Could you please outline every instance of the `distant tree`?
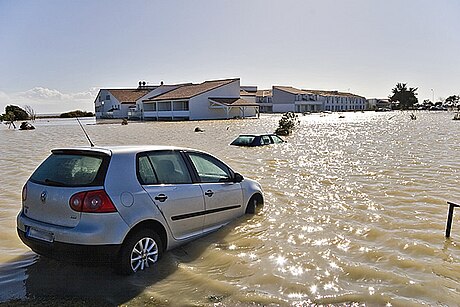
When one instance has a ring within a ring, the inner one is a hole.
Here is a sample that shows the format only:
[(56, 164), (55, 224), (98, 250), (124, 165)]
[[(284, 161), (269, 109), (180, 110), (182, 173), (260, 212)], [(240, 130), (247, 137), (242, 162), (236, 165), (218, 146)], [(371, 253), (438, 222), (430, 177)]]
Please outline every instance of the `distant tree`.
[(14, 115), (14, 121), (27, 120), (29, 119), (29, 116), (26, 111), (21, 108), (18, 106), (13, 105), (9, 105), (5, 107), (5, 114), (7, 114), (11, 111)]
[(447, 103), (458, 104), (460, 101), (460, 96), (458, 95), (452, 95), (448, 97), (447, 97), (445, 101)]
[(72, 111), (60, 114), (60, 118), (66, 118), (83, 117), (93, 117), (95, 113), (89, 112), (78, 110), (74, 110), (76, 111)]
[(30, 106), (29, 105), (25, 105), (24, 107), (25, 111), (28, 115), (30, 120), (35, 121), (36, 117), (36, 113), (34, 109)]
[(408, 109), (412, 109), (414, 105), (419, 101), (416, 97), (418, 88), (407, 88), (407, 84), (405, 83), (397, 83), (396, 87), (392, 89), (392, 93), (389, 97), (390, 102), (398, 102), (399, 104), (399, 108), (404, 110)]

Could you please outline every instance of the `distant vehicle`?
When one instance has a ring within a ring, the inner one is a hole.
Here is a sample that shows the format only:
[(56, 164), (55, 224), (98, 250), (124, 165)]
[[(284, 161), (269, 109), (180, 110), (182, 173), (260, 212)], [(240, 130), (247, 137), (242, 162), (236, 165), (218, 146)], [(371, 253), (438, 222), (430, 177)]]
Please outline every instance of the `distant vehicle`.
[(377, 112), (387, 112), (392, 111), (392, 109), (388, 108), (378, 108), (374, 111)]
[(245, 135), (240, 135), (229, 145), (240, 146), (262, 146), (266, 145), (284, 143), (285, 141), (278, 136), (274, 134), (243, 134)]
[(17, 218), (17, 231), (22, 241), (36, 253), (60, 259), (94, 260), (115, 264), (115, 269), (124, 274), (131, 274), (148, 268), (156, 262), (164, 252), (220, 228), (245, 213), (254, 213), (257, 206), (263, 203), (263, 193), (260, 184), (237, 173), (214, 156), (197, 150), (165, 146), (115, 146), (111, 147), (87, 147), (54, 149), (51, 154), (35, 171), (23, 187), (22, 196), (22, 209)]

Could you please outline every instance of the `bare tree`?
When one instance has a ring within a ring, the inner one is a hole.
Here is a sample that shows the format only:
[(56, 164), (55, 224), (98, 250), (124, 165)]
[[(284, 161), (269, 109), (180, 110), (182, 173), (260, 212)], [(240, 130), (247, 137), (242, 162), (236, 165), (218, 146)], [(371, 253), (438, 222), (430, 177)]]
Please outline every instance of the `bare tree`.
[(24, 108), (29, 117), (30, 120), (35, 121), (36, 117), (36, 113), (34, 109), (30, 106), (26, 104)]

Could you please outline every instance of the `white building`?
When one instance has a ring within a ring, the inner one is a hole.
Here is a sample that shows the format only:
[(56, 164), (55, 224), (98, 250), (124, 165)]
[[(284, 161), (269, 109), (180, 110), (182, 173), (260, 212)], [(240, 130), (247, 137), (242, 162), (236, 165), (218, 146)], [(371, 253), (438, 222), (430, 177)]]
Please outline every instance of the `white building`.
[(145, 83), (139, 82), (139, 87), (128, 89), (101, 89), (94, 102), (96, 118), (125, 118), (147, 120), (190, 120), (213, 119), (222, 119), (255, 117), (259, 116), (259, 105), (252, 101), (248, 101), (240, 97), (240, 79), (226, 79), (222, 80), (205, 81), (199, 84), (186, 83), (186, 84), (164, 85), (162, 81), (160, 85), (146, 86)]
[(392, 107), (392, 103), (389, 100), (388, 98), (373, 98), (367, 100), (367, 109), (370, 110), (389, 109), (393, 108)]
[(222, 119), (256, 117), (259, 113), (259, 107), (256, 103), (250, 102), (240, 98), (240, 79), (226, 79), (220, 80), (207, 81), (197, 84), (161, 85), (136, 101), (136, 110), (131, 114), (144, 120), (189, 120)]
[(273, 111), (272, 90), (268, 90), (258, 90), (256, 93), (256, 101), (259, 105), (260, 111), (262, 113), (273, 113)]
[(256, 100), (257, 86), (241, 86), (240, 89), (240, 97), (245, 100), (252, 103), (256, 103)]
[(307, 90), (298, 89), (286, 86), (273, 86), (272, 93), (272, 108), (274, 113), (295, 112), (308, 112), (331, 111), (365, 110), (366, 106), (366, 101), (365, 97), (359, 96), (354, 94), (335, 91)]
[(139, 86), (138, 88), (124, 89), (100, 89), (98, 94), (94, 102), (95, 106), (95, 113), (97, 119), (104, 118), (127, 118), (130, 110), (136, 107), (136, 100), (140, 99), (152, 91), (153, 87), (145, 87)]

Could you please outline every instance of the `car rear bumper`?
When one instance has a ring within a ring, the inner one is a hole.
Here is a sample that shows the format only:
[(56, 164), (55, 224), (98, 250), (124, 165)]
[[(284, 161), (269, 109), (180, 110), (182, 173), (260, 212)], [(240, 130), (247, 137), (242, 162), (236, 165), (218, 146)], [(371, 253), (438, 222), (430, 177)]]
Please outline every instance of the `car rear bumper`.
[(121, 246), (117, 244), (101, 245), (87, 245), (64, 243), (55, 241), (49, 242), (29, 237), (26, 233), (18, 228), (17, 231), (19, 236), (23, 243), (30, 247), (35, 252), (41, 255), (60, 260), (64, 260), (74, 262), (93, 262), (104, 263), (116, 260)]
[(129, 230), (127, 224), (123, 221), (118, 213), (83, 215), (76, 227), (66, 227), (45, 223), (26, 217), (22, 210), (18, 215), (17, 220), (17, 229), (20, 239), (35, 252), (42, 255), (61, 260), (92, 262), (108, 261), (113, 260), (117, 257), (123, 241)]
[(118, 212), (112, 213), (88, 214), (82, 214), (79, 223), (74, 227), (69, 227), (57, 225), (39, 221), (28, 217), (22, 211), (18, 214), (17, 221), (17, 228), (26, 233), (31, 228), (49, 236), (51, 241), (85, 246), (106, 245), (120, 245), (123, 241), (130, 229)]

